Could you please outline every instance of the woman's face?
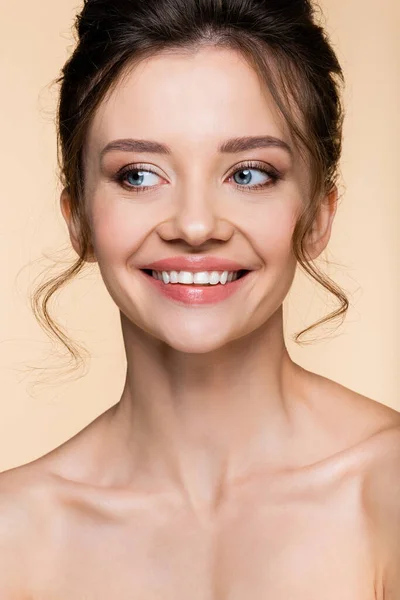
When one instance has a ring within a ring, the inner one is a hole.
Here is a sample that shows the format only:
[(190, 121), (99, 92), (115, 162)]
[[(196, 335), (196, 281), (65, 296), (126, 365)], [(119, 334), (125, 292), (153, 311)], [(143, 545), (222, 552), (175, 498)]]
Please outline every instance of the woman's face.
[[(99, 108), (91, 125), (85, 149), (86, 206), (93, 234), (94, 253), (107, 289), (127, 320), (125, 325), (133, 324), (180, 351), (201, 353), (214, 350), (266, 323), (282, 304), (294, 278), (296, 262), (291, 250), (291, 240), (298, 213), (307, 198), (309, 184), (306, 167), (301, 162), (268, 93), (262, 87), (256, 74), (239, 53), (228, 49), (206, 48), (193, 55), (161, 54), (140, 63), (119, 84)], [(183, 257), (209, 256), (236, 261), (243, 268), (251, 271), (228, 297), (218, 301), (194, 303), (172, 299), (159, 290), (165, 283), (154, 281), (140, 270), (155, 261), (176, 256)], [(256, 147), (239, 151), (220, 152), (218, 147), (231, 138), (271, 136), (287, 143), (293, 154), (282, 145)], [(109, 145), (118, 140), (150, 140), (169, 147), (170, 153), (142, 151), (128, 143)], [(248, 161), (255, 162), (256, 166), (245, 166)]]

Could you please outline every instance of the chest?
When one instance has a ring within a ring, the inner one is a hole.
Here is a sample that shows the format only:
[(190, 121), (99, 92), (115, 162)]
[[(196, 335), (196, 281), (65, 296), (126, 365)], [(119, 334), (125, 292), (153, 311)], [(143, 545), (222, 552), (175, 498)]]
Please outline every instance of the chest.
[(63, 514), (48, 533), (45, 551), (36, 555), (48, 568), (42, 570), (39, 600), (160, 600), (264, 600), (268, 598), (279, 600), (375, 600), (373, 557), (365, 523), (357, 502), (348, 494), (329, 502), (319, 498), (252, 498), (253, 502), (232, 502), (225, 506), (217, 520), (202, 520), (194, 517), (190, 510), (168, 506), (155, 510), (140, 509), (120, 520), (89, 512)]

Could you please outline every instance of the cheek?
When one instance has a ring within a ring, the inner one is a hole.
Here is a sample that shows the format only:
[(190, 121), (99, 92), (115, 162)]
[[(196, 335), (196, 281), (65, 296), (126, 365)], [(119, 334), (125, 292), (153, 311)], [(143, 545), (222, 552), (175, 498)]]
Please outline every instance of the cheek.
[(154, 226), (154, 222), (148, 211), (143, 206), (141, 210), (131, 205), (134, 200), (124, 199), (117, 202), (110, 199), (108, 203), (104, 197), (100, 200), (92, 203), (90, 215), (93, 243), (98, 261), (104, 260), (108, 263), (115, 263), (125, 261), (127, 257), (138, 249)]
[[(131, 255), (137, 251), (160, 221), (160, 211), (157, 204), (146, 204), (143, 200), (129, 197), (117, 199), (103, 192), (95, 194), (92, 200), (88, 216), (91, 223), (94, 249), (99, 262), (118, 264), (124, 263)], [(256, 252), (268, 265), (282, 265), (292, 258), (291, 243), (297, 216), (298, 202), (286, 196), (277, 201), (242, 212), (231, 218), (232, 223), (237, 225)]]
[(279, 264), (287, 262), (292, 256), (292, 241), (293, 233), (296, 223), (296, 214), (295, 210), (288, 210), (288, 206), (276, 205), (273, 209), (266, 211), (265, 215), (259, 217), (253, 225), (253, 240), (256, 246), (257, 251), (267, 264)]

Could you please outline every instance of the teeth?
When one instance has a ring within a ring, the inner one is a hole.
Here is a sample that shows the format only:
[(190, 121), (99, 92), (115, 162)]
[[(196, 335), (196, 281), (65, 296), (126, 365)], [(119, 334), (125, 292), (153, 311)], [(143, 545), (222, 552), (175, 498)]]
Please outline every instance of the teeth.
[(198, 272), (194, 273), (187, 271), (172, 271), (168, 272), (164, 271), (160, 272), (152, 270), (152, 275), (155, 279), (163, 281), (164, 284), (177, 283), (189, 285), (193, 284), (200, 285), (213, 285), (220, 284), (224, 285), (228, 282), (235, 281), (238, 277), (238, 272), (230, 272), (226, 271), (220, 272), (215, 271), (209, 272)]
[(220, 277), (220, 281), (224, 286), (227, 281), (228, 277), (228, 272), (226, 271), (224, 271)]
[[(178, 273), (178, 283), (185, 284), (192, 284), (193, 282), (194, 275), (193, 274), (189, 272), (182, 271)], [(164, 276), (164, 271), (163, 274)]]

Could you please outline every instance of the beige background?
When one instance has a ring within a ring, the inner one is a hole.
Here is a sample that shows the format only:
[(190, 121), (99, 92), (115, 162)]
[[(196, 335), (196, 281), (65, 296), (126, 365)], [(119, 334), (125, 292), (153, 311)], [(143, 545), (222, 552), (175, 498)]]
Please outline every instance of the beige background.
[[(51, 85), (73, 45), (71, 31), (72, 19), (80, 4), (75, 0), (49, 0), (13, 2), (0, 1), (0, 63), (1, 75), (0, 116), (1, 221), (0, 228), (1, 267), (0, 360), (1, 405), (0, 436), (0, 470), (23, 464), (46, 453), (71, 437), (120, 398), (125, 372), (125, 361), (117, 309), (109, 297), (96, 270), (90, 271), (62, 292), (57, 303), (57, 314), (73, 338), (85, 343), (92, 356), (86, 376), (62, 384), (56, 371), (47, 373), (48, 385), (32, 388), (40, 373), (37, 368), (63, 366), (30, 312), (28, 296), (34, 277), (42, 271), (48, 261), (37, 262), (44, 255), (52, 256), (69, 242), (59, 209), (54, 118), (58, 88)], [(400, 410), (399, 377), (399, 197), (400, 9), (399, 0), (387, 0), (377, 9), (374, 0), (326, 0), (321, 3), (332, 40), (336, 48), (347, 79), (345, 102), (347, 112), (342, 169), (342, 198), (326, 258), (335, 262), (327, 271), (350, 295), (351, 307), (343, 327), (326, 340), (310, 346), (299, 347), (290, 340), (291, 335), (318, 319), (335, 305), (326, 306), (326, 297), (299, 272), (285, 307), (288, 347), (293, 359), (309, 369), (331, 378), (354, 390)], [(71, 249), (61, 258), (73, 260)], [(330, 331), (318, 329), (315, 335), (322, 336)]]

